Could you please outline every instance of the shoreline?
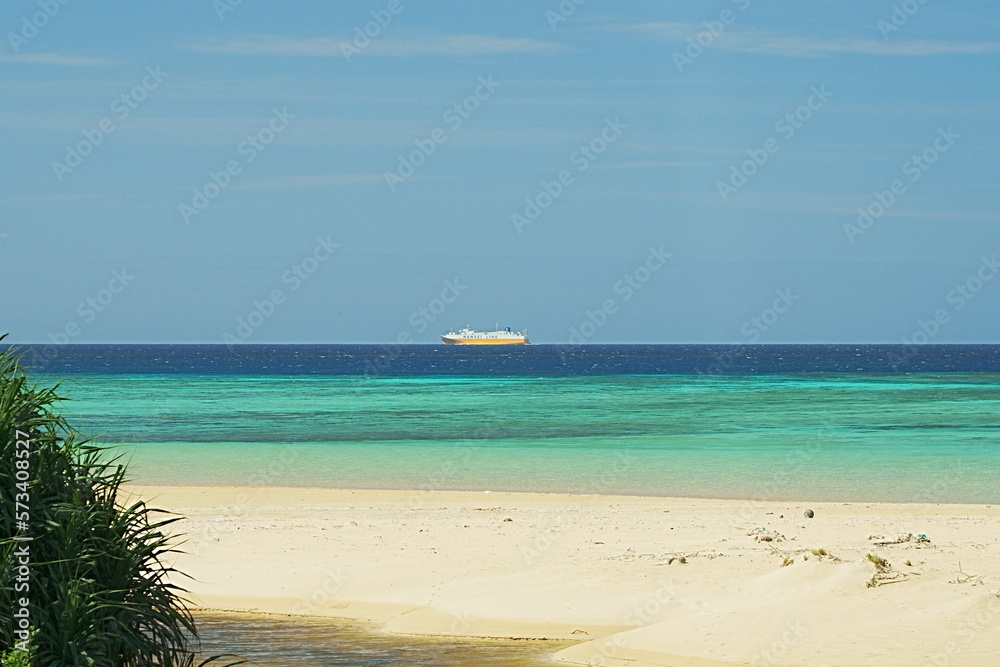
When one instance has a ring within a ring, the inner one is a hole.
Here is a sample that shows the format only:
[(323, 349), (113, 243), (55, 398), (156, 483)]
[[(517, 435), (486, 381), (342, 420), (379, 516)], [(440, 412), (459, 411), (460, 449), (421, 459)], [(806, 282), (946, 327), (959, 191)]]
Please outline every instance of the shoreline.
[(193, 491), (200, 489), (226, 489), (235, 492), (251, 492), (258, 489), (282, 489), (288, 491), (342, 492), (388, 494), (408, 494), (408, 498), (433, 493), (474, 494), (500, 494), (534, 496), (557, 496), (571, 498), (610, 498), (715, 502), (736, 503), (741, 505), (766, 503), (783, 504), (801, 504), (805, 508), (808, 504), (901, 506), (982, 507), (987, 508), (1000, 507), (1000, 494), (995, 502), (931, 500), (931, 493), (927, 493), (927, 497), (914, 500), (881, 500), (877, 498), (860, 499), (819, 497), (815, 498), (786, 497), (750, 498), (743, 496), (728, 497), (715, 495), (674, 495), (649, 492), (593, 491), (507, 489), (500, 487), (487, 490), (468, 487), (436, 487), (432, 490), (407, 487), (318, 486), (309, 484), (295, 485), (218, 485), (198, 482), (181, 484), (145, 482), (140, 478), (128, 481), (127, 488), (172, 489), (187, 489)]
[[(760, 664), (921, 667), (946, 658), (948, 666), (994, 666), (1000, 643), (1000, 507), (979, 504), (798, 502), (543, 493), (240, 487), (170, 487), (132, 484), (126, 488), (153, 506), (187, 516), (176, 528), (188, 537), (173, 565), (195, 578), (177, 580), (200, 609), (336, 617), (374, 622), (394, 634), (568, 639), (581, 642), (558, 652), (556, 660), (569, 664), (644, 665), (719, 665)], [(889, 563), (881, 573), (866, 556), (869, 552)]]

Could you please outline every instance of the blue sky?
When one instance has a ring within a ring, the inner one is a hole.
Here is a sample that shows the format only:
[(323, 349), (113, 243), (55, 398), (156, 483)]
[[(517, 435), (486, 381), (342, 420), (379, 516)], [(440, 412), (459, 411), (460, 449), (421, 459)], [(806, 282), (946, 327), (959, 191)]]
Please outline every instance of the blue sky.
[(349, 3), (180, 0), (166, 4), (10, 0), (0, 12), (0, 120), (5, 158), (0, 166), (0, 327), (16, 342), (434, 342), (450, 328), (526, 327), (534, 342), (675, 343), (902, 342), (998, 342), (1000, 163), (1000, 7), (993, 3), (752, 0), (684, 2), (461, 2), (382, 0)]

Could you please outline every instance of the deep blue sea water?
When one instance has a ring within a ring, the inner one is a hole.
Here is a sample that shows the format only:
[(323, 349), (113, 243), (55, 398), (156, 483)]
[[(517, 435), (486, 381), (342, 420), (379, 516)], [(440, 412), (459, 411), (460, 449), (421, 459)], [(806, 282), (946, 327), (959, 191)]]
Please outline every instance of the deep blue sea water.
[(97, 373), (128, 374), (143, 373), (166, 374), (171, 373), (400, 376), (417, 377), (432, 375), (507, 375), (568, 376), (656, 374), (718, 374), (751, 375), (818, 373), (1000, 372), (1000, 345), (540, 345), (512, 346), (379, 345), (36, 345), (27, 350), (25, 362), (44, 372), (59, 374)]

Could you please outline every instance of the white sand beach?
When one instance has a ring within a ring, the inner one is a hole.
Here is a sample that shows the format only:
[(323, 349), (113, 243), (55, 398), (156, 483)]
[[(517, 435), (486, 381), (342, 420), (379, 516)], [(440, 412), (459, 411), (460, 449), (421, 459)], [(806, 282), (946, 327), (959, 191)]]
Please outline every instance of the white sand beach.
[[(189, 536), (175, 565), (194, 580), (177, 580), (203, 608), (367, 619), (394, 633), (580, 640), (554, 657), (567, 664), (689, 667), (779, 665), (805, 667), (998, 667), (1000, 656), (1000, 506), (973, 505), (777, 502), (554, 494), (258, 488), (130, 487), (154, 506), (187, 516), (175, 527)], [(886, 560), (881, 572), (867, 555)]]

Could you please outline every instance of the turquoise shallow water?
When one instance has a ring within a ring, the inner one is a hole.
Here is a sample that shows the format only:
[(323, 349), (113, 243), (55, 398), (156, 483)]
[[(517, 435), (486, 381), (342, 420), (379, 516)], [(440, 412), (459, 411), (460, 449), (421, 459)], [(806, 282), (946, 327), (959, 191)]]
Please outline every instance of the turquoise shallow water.
[(131, 458), (134, 480), (148, 484), (273, 485), (367, 488), (517, 490), (773, 499), (963, 502), (1000, 502), (1000, 374), (956, 374), (735, 376), (463, 377), (386, 378), (254, 375), (74, 375), (64, 381), (65, 411), (79, 429), (121, 446)]

